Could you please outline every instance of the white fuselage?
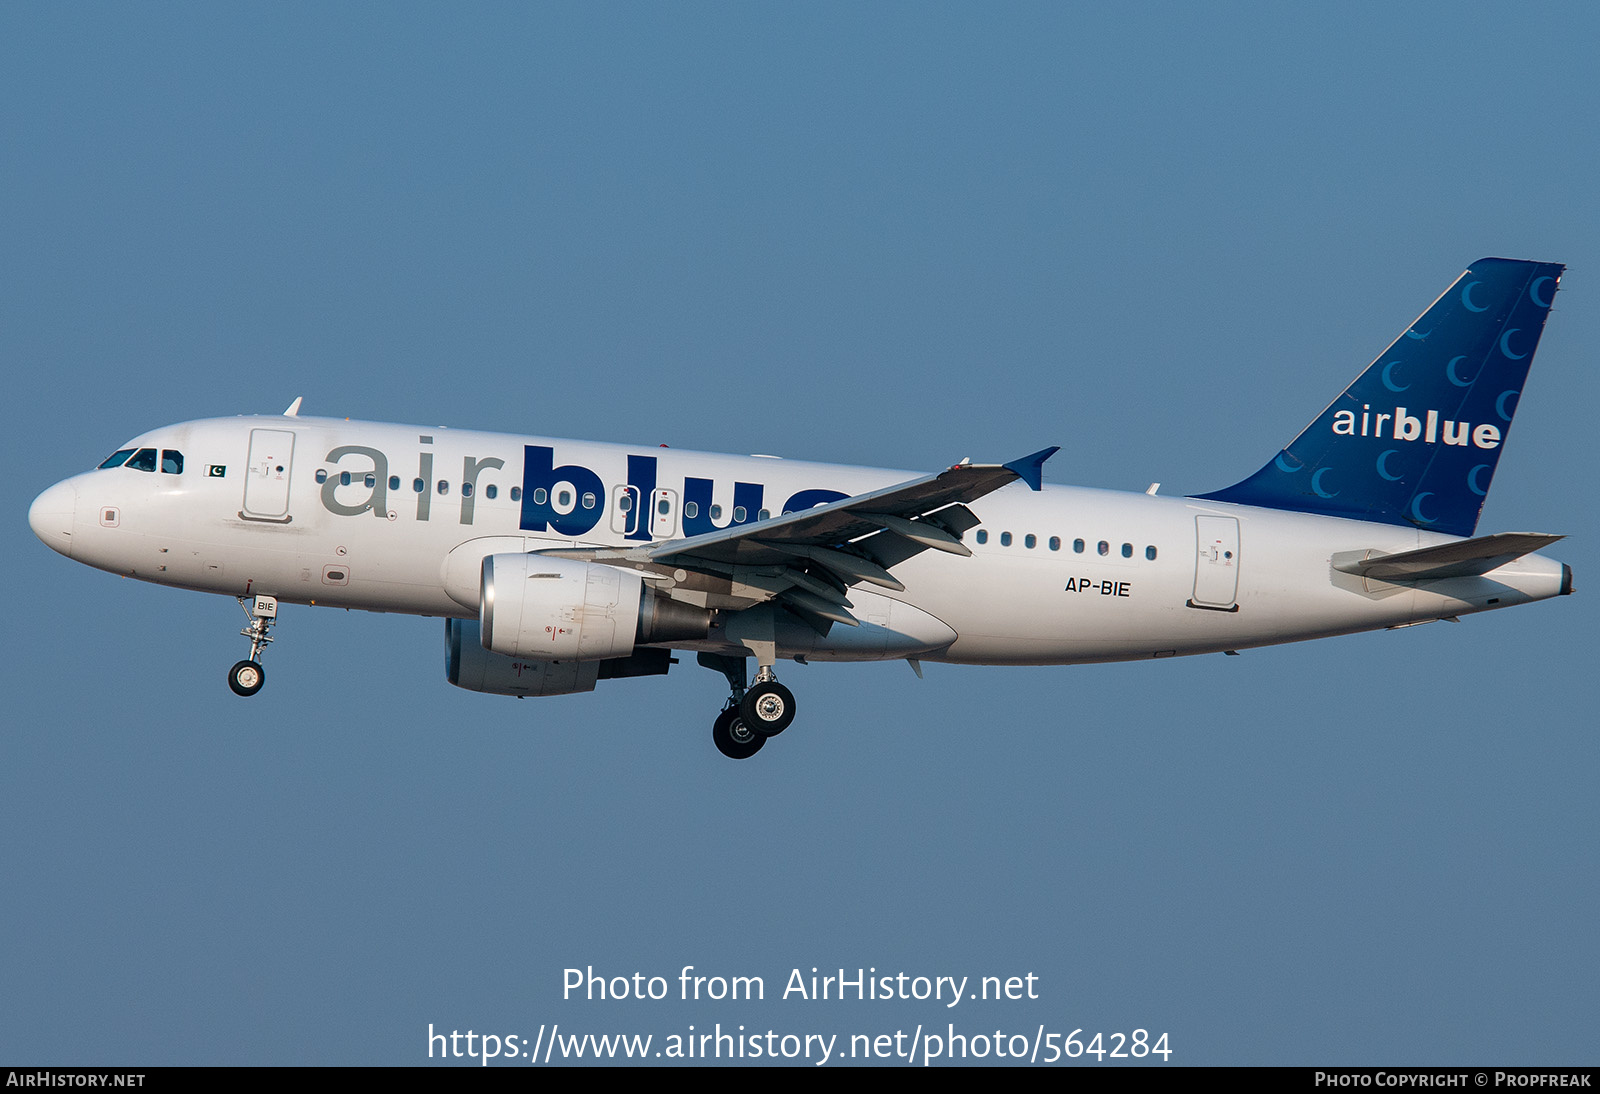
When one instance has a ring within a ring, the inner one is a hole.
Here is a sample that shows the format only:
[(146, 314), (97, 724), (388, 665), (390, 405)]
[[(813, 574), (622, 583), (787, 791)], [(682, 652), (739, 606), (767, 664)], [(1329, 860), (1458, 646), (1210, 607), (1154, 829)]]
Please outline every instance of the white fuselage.
[[(269, 594), (289, 602), (461, 618), (476, 616), (477, 562), (491, 552), (648, 545), (880, 488), (915, 477), (910, 472), (411, 426), (280, 416), (205, 420), (154, 430), (125, 446), (182, 454), (182, 473), (115, 467), (74, 476), (41, 495), (29, 517), (49, 546), (87, 565), (157, 583), (230, 595)], [(1400, 586), (1335, 571), (1334, 557), (1347, 552), (1397, 553), (1457, 538), (1400, 526), (1193, 500), (1049, 485), (1035, 492), (1019, 481), (970, 504), (982, 524), (962, 537), (973, 557), (926, 550), (895, 567), (902, 592), (856, 586), (848, 594), (863, 627), (834, 626), (826, 637), (800, 624), (779, 627), (779, 654), (840, 661), (913, 657), (972, 664), (1055, 664), (1139, 659), (1236, 649), (1412, 623), (1543, 599), (1562, 592), (1563, 567), (1533, 554), (1484, 575)], [(681, 571), (656, 576), (675, 598), (715, 609), (749, 606), (736, 585), (705, 586)], [(682, 648), (744, 652), (714, 634), (703, 642), (672, 643)]]

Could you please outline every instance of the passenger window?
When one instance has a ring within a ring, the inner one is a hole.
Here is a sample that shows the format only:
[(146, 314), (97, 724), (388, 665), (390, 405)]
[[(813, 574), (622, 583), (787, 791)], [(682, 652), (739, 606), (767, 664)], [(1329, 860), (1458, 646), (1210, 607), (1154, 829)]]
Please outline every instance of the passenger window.
[(585, 492), (582, 496), (582, 506), (586, 509), (594, 509), (596, 502), (596, 496), (591, 492)]
[(658, 503), (658, 514), (663, 516), (670, 515), (671, 509), (671, 501), (667, 498), (662, 498)]
[(1133, 547), (1131, 543), (1124, 543), (1121, 550), (1123, 558), (1131, 558), (1133, 555)]
[(497, 486), (493, 484), (490, 484), (485, 487), (485, 495), (488, 499), (492, 500), (497, 497)]
[(1001, 532), (1000, 541), (1002, 546), (1010, 546), (1012, 542), (1012, 534), (1008, 531)]
[[(620, 512), (625, 513), (631, 512), (633, 508), (633, 497), (627, 493), (622, 493), (618, 499), (618, 508)], [(695, 504), (691, 502), (686, 507), (686, 513), (691, 517), (695, 515), (696, 508)]]
[(1036, 547), (1037, 541), (1036, 536), (1030, 533), (1025, 536), (1024, 542), (1024, 546), (1029, 549), (1032, 549)]
[(548, 496), (547, 491), (543, 488), (536, 488), (533, 494), (533, 501), (537, 504), (542, 505), (546, 503)]
[(442, 496), (448, 495), (449, 491), (449, 483), (445, 480), (439, 480), (437, 483), (437, 493)]
[(721, 519), (722, 514), (721, 505), (713, 504), (710, 509), (710, 519), (714, 521)]
[(364, 477), (364, 484), (368, 489), (376, 489), (376, 477), (375, 473), (367, 473)]
[(572, 504), (572, 495), (570, 491), (563, 490), (558, 493), (555, 505), (560, 509), (565, 510), (570, 508)]
[(1085, 550), (1085, 541), (1080, 538), (1074, 540), (1073, 545), (1073, 549), (1075, 553), (1083, 553)]
[[(685, 517), (692, 519), (698, 516), (698, 503), (693, 501), (689, 501), (685, 503), (684, 512)], [(631, 506), (631, 499), (625, 497), (623, 501), (629, 504), (623, 510), (625, 513)]]
[(758, 520), (764, 521), (770, 519), (770, 511), (766, 509), (761, 509), (758, 514)]
[(340, 485), (347, 486), (352, 482), (350, 471), (345, 471), (340, 473)]
[(118, 467), (127, 461), (134, 451), (133, 449), (124, 449), (116, 452), (99, 465), (99, 469), (105, 469)]
[(1099, 555), (1106, 556), (1109, 554), (1109, 543), (1106, 541), (1099, 541), (1097, 548)]
[(1059, 551), (1061, 547), (1061, 539), (1057, 536), (1052, 536), (1049, 541), (1049, 549), (1052, 551)]
[(1145, 555), (1148, 560), (1154, 561), (1157, 557), (1157, 548), (1153, 546), (1147, 546), (1145, 550)]
[(521, 486), (512, 486), (510, 493), (510, 500), (514, 502), (520, 502), (522, 494)]
[(461, 491), (463, 497), (470, 497), (473, 493), (473, 485), (469, 482), (464, 482), (462, 486)]
[(733, 520), (736, 524), (745, 522), (747, 514), (746, 509), (741, 506), (736, 506), (733, 510)]
[(390, 476), (388, 487), (391, 491), (398, 491), (400, 488), (400, 480), (399, 476)]
[(421, 478), (415, 478), (413, 481), (413, 491), (418, 494), (424, 493), (426, 489), (426, 482)]
[(326, 482), (328, 477), (327, 471), (324, 469), (318, 469), (315, 474), (315, 480), (318, 484), (322, 484)]
[(127, 463), (127, 467), (138, 471), (151, 472), (156, 471), (157, 457), (156, 450), (152, 448), (139, 450)]
[(976, 532), (976, 542), (981, 545), (986, 544), (988, 540), (988, 534), (987, 530), (981, 529)]

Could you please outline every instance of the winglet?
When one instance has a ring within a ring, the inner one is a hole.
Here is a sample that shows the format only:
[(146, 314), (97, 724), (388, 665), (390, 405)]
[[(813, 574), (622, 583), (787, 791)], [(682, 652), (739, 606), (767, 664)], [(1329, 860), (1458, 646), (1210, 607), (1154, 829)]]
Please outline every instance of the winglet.
[(297, 417), (302, 403), (303, 396), (298, 396), (283, 413), (283, 416), (293, 417)]
[(1042, 469), (1044, 462), (1061, 449), (1058, 445), (1048, 448), (1003, 465), (1008, 470), (1012, 471), (1034, 491), (1042, 490)]

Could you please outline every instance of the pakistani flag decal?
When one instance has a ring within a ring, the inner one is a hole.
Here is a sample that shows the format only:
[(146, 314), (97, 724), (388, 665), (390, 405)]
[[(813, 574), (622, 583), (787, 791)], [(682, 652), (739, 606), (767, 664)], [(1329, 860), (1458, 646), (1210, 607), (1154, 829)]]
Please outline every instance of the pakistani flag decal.
[(213, 464), (209, 465), (208, 474), (209, 477), (225, 477), (226, 469), (226, 465), (219, 465)]

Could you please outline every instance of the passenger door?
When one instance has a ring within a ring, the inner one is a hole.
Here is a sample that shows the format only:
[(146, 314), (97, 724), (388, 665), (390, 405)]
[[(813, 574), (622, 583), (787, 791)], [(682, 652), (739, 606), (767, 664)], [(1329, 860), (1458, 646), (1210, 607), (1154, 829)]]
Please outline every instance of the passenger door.
[(289, 524), (290, 482), (295, 434), (290, 431), (254, 428), (251, 432), (249, 456), (246, 470), (243, 507), (239, 515), (245, 519)]

